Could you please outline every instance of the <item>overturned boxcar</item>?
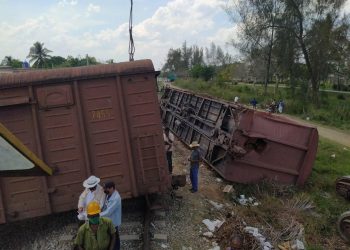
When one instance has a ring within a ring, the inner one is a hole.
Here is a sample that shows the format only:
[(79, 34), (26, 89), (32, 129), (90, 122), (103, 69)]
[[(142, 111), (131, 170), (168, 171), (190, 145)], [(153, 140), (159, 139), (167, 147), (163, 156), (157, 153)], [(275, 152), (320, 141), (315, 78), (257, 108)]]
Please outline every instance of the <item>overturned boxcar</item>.
[(150, 59), (131, 62), (86, 67), (46, 70), (33, 70), (27, 72), (0, 74), (0, 122), (50, 167), (54, 169), (54, 175), (47, 177), (0, 177), (0, 223), (76, 209), (78, 198), (83, 188), (81, 183), (92, 173), (103, 180), (114, 180), (118, 190), (123, 198), (128, 198), (167, 191), (171, 184), (171, 177), (168, 172), (163, 144), (161, 121), (156, 89), (156, 72)]
[(250, 109), (240, 105), (233, 104), (174, 88), (166, 88), (161, 98), (161, 110), (163, 123), (171, 129), (187, 146), (193, 141), (198, 141), (203, 158), (210, 166), (226, 180), (241, 183), (252, 183), (267, 179), (286, 184), (303, 185), (311, 172), (317, 151), (318, 143), (318, 133), (316, 128), (298, 124), (281, 116)]

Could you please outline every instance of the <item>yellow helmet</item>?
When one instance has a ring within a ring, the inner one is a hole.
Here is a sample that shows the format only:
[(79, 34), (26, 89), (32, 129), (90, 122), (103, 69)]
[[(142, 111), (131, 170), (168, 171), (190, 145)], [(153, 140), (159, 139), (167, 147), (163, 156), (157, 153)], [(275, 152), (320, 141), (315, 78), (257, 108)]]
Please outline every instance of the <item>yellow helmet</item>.
[(96, 201), (92, 201), (88, 204), (87, 209), (87, 214), (90, 215), (95, 215), (100, 213), (101, 211), (101, 209), (99, 203)]

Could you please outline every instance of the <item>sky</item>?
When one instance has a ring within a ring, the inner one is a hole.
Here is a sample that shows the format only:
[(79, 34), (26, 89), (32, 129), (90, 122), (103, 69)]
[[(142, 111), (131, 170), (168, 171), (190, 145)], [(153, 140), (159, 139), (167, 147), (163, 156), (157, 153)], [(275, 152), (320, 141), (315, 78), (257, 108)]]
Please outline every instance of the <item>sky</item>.
[[(128, 61), (129, 57), (128, 51), (129, 37), (128, 27), (130, 7), (130, 0), (4, 0), (0, 0), (0, 62), (6, 55), (23, 61), (29, 53), (29, 48), (37, 41), (44, 43), (44, 46), (52, 51), (51, 55), (67, 57), (68, 55), (85, 57), (85, 55), (94, 56), (99, 61), (104, 62), (112, 58), (116, 62)], [(133, 35), (136, 49), (134, 59), (151, 59), (158, 71), (165, 62), (167, 53), (170, 48), (180, 48), (185, 40), (188, 46), (195, 45), (202, 47), (209, 47), (212, 41), (234, 56), (234, 58), (238, 56), (237, 52), (228, 42), (237, 37), (238, 28), (229, 18), (225, 11), (228, 2), (236, 0), (134, 0), (133, 23)], [(344, 12), (350, 12), (350, 0), (346, 1)]]
[[(51, 55), (67, 57), (68, 55), (85, 57), (86, 53), (102, 62), (112, 58), (116, 62), (128, 61), (129, 34), (128, 30), (129, 24), (130, 0), (16, 0), (0, 0), (0, 61), (7, 55), (17, 59), (24, 60), (29, 52), (29, 48), (37, 41), (44, 43), (44, 46), (52, 51)], [(133, 0), (133, 36), (136, 50), (134, 56), (135, 60), (140, 59), (152, 59), (156, 69), (160, 69), (165, 62), (167, 53), (170, 48), (180, 48), (185, 40), (188, 46), (195, 44), (202, 47), (208, 47), (212, 41), (231, 54), (235, 53), (234, 48), (226, 43), (235, 36), (237, 27), (231, 22), (224, 9), (228, 0)]]

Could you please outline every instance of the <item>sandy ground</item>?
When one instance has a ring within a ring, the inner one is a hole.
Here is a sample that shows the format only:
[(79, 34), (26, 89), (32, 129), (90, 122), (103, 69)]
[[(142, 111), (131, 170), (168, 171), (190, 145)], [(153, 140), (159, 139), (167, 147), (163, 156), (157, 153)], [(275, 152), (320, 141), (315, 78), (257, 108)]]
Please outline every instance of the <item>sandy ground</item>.
[(328, 127), (324, 126), (308, 121), (292, 116), (286, 115), (285, 115), (284, 116), (290, 119), (305, 125), (313, 126), (317, 127), (320, 136), (327, 139), (345, 146), (350, 147), (350, 133), (347, 133), (343, 131)]

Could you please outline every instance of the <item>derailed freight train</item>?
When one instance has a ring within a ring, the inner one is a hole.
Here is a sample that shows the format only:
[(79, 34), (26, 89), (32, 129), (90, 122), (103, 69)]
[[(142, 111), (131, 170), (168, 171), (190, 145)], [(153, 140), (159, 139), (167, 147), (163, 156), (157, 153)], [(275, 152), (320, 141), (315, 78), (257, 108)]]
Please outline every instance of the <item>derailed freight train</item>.
[[(131, 62), (84, 67), (47, 70), (30, 70), (26, 72), (0, 74), (0, 122), (44, 162), (54, 170), (54, 175), (46, 177), (1, 177), (9, 173), (0, 171), (0, 223), (9, 222), (48, 214), (76, 209), (79, 196), (83, 188), (81, 183), (92, 174), (100, 177), (102, 181), (113, 180), (123, 198), (137, 197), (149, 194), (166, 192), (171, 186), (171, 180), (166, 163), (156, 83), (156, 72), (150, 59)], [(20, 175), (27, 174), (26, 169)]]
[(318, 133), (316, 128), (299, 124), (280, 116), (247, 108), (240, 105), (233, 104), (174, 88), (166, 88), (161, 98), (161, 110), (163, 123), (171, 129), (187, 146), (193, 141), (199, 141), (202, 155), (205, 161), (226, 180), (241, 183), (254, 183), (266, 179), (285, 184), (300, 185), (304, 184), (311, 172), (317, 151), (318, 143)]

